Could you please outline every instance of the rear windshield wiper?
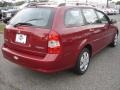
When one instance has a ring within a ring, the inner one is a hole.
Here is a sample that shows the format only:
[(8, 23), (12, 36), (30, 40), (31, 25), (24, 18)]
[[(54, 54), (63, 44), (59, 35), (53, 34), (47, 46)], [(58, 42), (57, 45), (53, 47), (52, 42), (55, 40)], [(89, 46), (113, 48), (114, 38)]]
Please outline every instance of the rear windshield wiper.
[(45, 20), (42, 18), (34, 18), (36, 19), (31, 19), (27, 21), (18, 23), (13, 26), (15, 27), (23, 25), (34, 26), (33, 24), (27, 22), (38, 20)]
[(25, 22), (29, 22), (39, 20), (44, 20), (44, 18), (33, 18), (35, 19), (31, 19)]
[(23, 25), (34, 26), (33, 24), (21, 22), (22, 23), (18, 23), (13, 26), (15, 27)]

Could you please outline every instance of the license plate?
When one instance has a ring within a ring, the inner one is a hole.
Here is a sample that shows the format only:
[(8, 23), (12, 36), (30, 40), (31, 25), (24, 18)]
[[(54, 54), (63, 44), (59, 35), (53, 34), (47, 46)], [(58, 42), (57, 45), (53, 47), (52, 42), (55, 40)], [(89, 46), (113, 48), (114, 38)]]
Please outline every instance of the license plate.
[(27, 44), (26, 43), (27, 36), (23, 34), (16, 34), (16, 38), (15, 42), (23, 44)]

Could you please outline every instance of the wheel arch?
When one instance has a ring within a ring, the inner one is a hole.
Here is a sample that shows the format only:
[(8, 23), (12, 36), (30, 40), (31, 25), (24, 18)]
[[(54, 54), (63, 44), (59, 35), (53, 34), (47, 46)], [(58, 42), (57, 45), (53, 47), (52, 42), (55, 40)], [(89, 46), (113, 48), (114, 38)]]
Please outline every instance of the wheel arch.
[(93, 48), (92, 44), (89, 43), (87, 39), (85, 39), (80, 43), (79, 48), (79, 55), (81, 51), (85, 48), (86, 48), (90, 51), (90, 55), (92, 58), (93, 52)]
[(93, 51), (92, 45), (91, 44), (87, 44), (82, 48), (87, 48), (88, 49), (90, 53), (90, 57), (92, 57)]

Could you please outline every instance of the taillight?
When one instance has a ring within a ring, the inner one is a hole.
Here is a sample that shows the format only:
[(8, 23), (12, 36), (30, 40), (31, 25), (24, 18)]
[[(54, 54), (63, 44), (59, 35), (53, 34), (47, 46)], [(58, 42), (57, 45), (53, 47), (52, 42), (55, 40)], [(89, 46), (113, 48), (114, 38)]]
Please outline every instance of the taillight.
[(50, 33), (48, 39), (48, 53), (51, 54), (59, 54), (61, 50), (60, 39), (59, 35), (55, 32), (53, 31), (51, 32)]

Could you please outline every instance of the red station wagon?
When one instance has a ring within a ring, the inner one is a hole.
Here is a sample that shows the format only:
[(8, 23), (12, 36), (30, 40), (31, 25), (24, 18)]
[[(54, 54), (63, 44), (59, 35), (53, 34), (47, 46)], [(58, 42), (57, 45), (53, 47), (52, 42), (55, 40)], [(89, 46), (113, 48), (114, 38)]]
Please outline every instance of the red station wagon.
[(12, 62), (31, 69), (45, 73), (51, 73), (72, 68), (77, 74), (84, 74), (87, 70), (90, 62), (90, 58), (104, 48), (109, 45), (113, 47), (117, 46), (118, 36), (118, 28), (113, 24), (117, 23), (112, 20), (110, 20), (108, 16), (102, 12), (91, 7), (80, 5), (79, 4), (73, 5), (62, 4), (58, 6), (53, 5), (33, 4), (35, 5), (30, 5), (26, 8), (17, 13), (9, 22), (6, 26), (4, 33), (4, 44), (2, 48), (2, 52), (4, 57)]

